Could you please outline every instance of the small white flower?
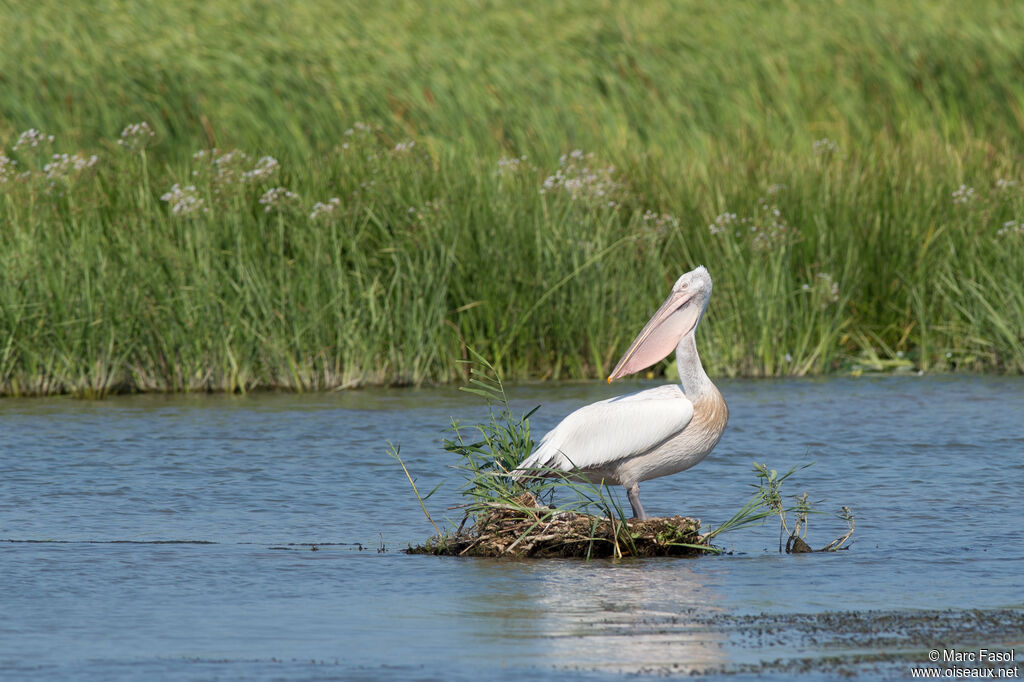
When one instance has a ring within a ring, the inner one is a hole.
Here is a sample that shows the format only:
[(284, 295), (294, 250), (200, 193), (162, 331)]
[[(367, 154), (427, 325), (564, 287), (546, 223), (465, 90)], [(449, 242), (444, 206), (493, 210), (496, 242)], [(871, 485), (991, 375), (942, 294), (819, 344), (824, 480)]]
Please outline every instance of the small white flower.
[(716, 217), (714, 222), (710, 224), (708, 229), (711, 234), (720, 234), (725, 232), (729, 226), (737, 221), (737, 213), (724, 212)]
[(961, 184), (952, 194), (954, 204), (965, 204), (971, 201), (975, 198), (975, 192), (974, 188)]
[(9, 178), (15, 174), (14, 168), (17, 164), (17, 161), (11, 159), (2, 153), (0, 153), (0, 184), (8, 182)]
[(43, 171), (47, 179), (52, 181), (68, 179), (96, 165), (98, 158), (95, 154), (87, 157), (78, 152), (73, 155), (64, 154), (53, 154), (50, 162), (44, 166)]
[(833, 277), (827, 273), (816, 273), (811, 283), (805, 283), (801, 285), (801, 290), (805, 292), (815, 292), (819, 298), (821, 307), (825, 307), (830, 304), (838, 302), (840, 295), (840, 289), (838, 283), (834, 281)]
[(839, 149), (838, 143), (828, 138), (821, 138), (813, 142), (813, 149), (815, 154), (820, 155), (833, 153), (838, 151)]
[(243, 173), (241, 178), (245, 182), (256, 182), (268, 179), (276, 173), (280, 166), (279, 162), (273, 156), (265, 156), (260, 158), (252, 169)]
[(1024, 224), (1014, 220), (1011, 220), (1003, 223), (1002, 227), (996, 232), (996, 238), (1001, 238), (1013, 235), (1024, 235)]
[(1001, 178), (996, 180), (996, 185), (997, 189), (1004, 190), (1016, 184), (1014, 181)]
[(372, 126), (358, 121), (353, 124), (353, 127), (346, 130), (344, 134), (346, 136), (352, 136), (358, 133), (367, 133), (372, 131)]
[(182, 217), (201, 212), (205, 213), (207, 210), (204, 205), (204, 200), (199, 197), (197, 189), (194, 185), (188, 185), (183, 187), (175, 183), (170, 190), (161, 196), (161, 200), (169, 203), (173, 215)]
[(651, 225), (651, 232), (656, 235), (661, 235), (671, 228), (678, 228), (679, 224), (679, 220), (674, 216), (666, 213), (658, 214), (651, 210), (646, 210), (641, 218), (644, 222)]
[(560, 168), (542, 182), (540, 193), (544, 194), (562, 191), (569, 195), (572, 200), (601, 200), (606, 203), (605, 197), (613, 197), (622, 189), (622, 185), (614, 179), (615, 166), (597, 167), (590, 167), (595, 158), (593, 154), (585, 154), (578, 149), (560, 157)]
[(36, 129), (30, 129), (21, 133), (17, 142), (13, 145), (12, 149), (16, 151), (20, 148), (28, 146), (29, 147), (35, 148), (44, 143), (51, 143), (55, 140), (53, 135), (48, 136)]
[(277, 166), (277, 162), (270, 157), (262, 157), (254, 169), (251, 164), (251, 157), (242, 151), (236, 150), (223, 151), (217, 148), (207, 150), (200, 150), (193, 155), (193, 159), (197, 161), (206, 162), (214, 194), (220, 195), (226, 191), (230, 186), (247, 181), (247, 173), (255, 172), (258, 177), (269, 177)]
[(232, 150), (223, 152), (215, 148), (211, 152), (211, 160), (218, 169), (218, 172), (226, 173), (228, 168), (229, 169), (238, 164), (248, 161), (250, 157), (244, 152), (237, 150)]
[(294, 206), (299, 200), (299, 196), (283, 187), (275, 187), (264, 193), (258, 200), (264, 207), (264, 211), (267, 213), (274, 211), (282, 212)]
[(316, 202), (310, 215), (310, 220), (316, 220), (330, 216), (340, 204), (340, 198), (331, 198), (326, 202)]
[(415, 141), (410, 140), (403, 142), (399, 143), (395, 146), (393, 151), (396, 153), (400, 153), (410, 151), (415, 145)]
[(520, 170), (527, 160), (527, 156), (524, 155), (519, 157), (503, 157), (498, 160), (497, 165), (496, 175), (514, 174)]
[(118, 144), (129, 149), (141, 149), (148, 145), (155, 134), (147, 122), (139, 122), (127, 126), (122, 130)]

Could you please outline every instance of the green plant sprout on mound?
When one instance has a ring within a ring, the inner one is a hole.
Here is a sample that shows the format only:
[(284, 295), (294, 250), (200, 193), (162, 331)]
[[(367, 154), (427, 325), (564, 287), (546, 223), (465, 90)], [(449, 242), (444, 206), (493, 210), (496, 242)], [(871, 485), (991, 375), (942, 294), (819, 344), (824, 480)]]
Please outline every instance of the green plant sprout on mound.
[[(533, 450), (529, 419), (540, 406), (517, 416), (513, 411), (498, 371), (484, 358), (473, 351), (469, 384), (461, 389), (484, 398), (490, 407), (487, 421), (469, 427), (453, 418), (443, 447), (460, 458), (454, 466), (463, 476), (464, 516), (458, 527), (442, 530), (432, 518), (424, 503), (442, 484), (422, 496), (400, 455), (400, 446), (389, 444), (389, 454), (401, 465), (426, 516), (437, 534), (421, 546), (410, 547), (408, 553), (462, 556), (561, 557), (693, 556), (724, 551), (711, 543), (716, 535), (780, 518), (780, 552), (795, 553), (812, 551), (805, 541), (808, 515), (816, 513), (804, 492), (788, 507), (781, 492), (782, 484), (798, 470), (809, 466), (794, 467), (782, 475), (756, 462), (757, 491), (737, 513), (719, 527), (702, 535), (698, 519), (679, 516), (641, 520), (628, 519), (614, 492), (605, 484), (580, 481), (563, 471), (543, 467), (516, 481), (510, 474)], [(853, 513), (842, 507), (850, 531), (819, 551), (834, 551), (841, 548), (853, 533)], [(791, 525), (788, 514), (796, 515)]]
[[(792, 506), (786, 507), (781, 490), (783, 483), (797, 471), (813, 466), (813, 462), (800, 466), (795, 466), (780, 476), (776, 470), (769, 470), (766, 465), (754, 462), (753, 469), (759, 482), (751, 485), (757, 490), (736, 514), (706, 536), (709, 540), (722, 533), (765, 522), (769, 518), (778, 517), (780, 522), (779, 552), (804, 553), (813, 551), (806, 542), (807, 515), (824, 513), (814, 509), (806, 494), (789, 496), (794, 500)], [(843, 506), (836, 515), (848, 524), (847, 532), (818, 551), (829, 552), (849, 548), (844, 546), (855, 530), (855, 517), (849, 507)], [(796, 515), (791, 530), (789, 522), (789, 513)]]

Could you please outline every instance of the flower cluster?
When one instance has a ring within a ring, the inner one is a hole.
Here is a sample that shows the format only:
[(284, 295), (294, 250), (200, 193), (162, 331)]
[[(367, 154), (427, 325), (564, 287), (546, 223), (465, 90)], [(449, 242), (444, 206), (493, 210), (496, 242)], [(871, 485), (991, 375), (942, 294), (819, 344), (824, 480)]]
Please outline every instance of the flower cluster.
[(955, 204), (966, 204), (975, 198), (975, 192), (974, 188), (961, 184), (957, 189), (952, 192), (953, 202)]
[(264, 193), (258, 200), (260, 204), (264, 206), (264, 210), (267, 214), (273, 211), (282, 212), (286, 211), (294, 207), (299, 202), (299, 196), (295, 193), (280, 186), (271, 189)]
[[(344, 132), (344, 137), (366, 137), (371, 135), (374, 129), (371, 125), (358, 121), (353, 124), (353, 126)], [(351, 147), (349, 141), (345, 141), (340, 146), (342, 150), (347, 150)]]
[[(725, 235), (731, 233), (737, 238), (749, 236), (752, 247), (758, 250), (770, 250), (784, 241), (791, 229), (785, 221), (779, 208), (769, 201), (767, 197), (761, 197), (758, 202), (758, 208), (753, 217), (746, 216), (740, 217), (735, 213), (725, 212), (718, 215), (708, 228), (711, 235)], [(777, 193), (779, 186), (773, 186), (769, 194)]]
[(245, 182), (257, 182), (269, 179), (277, 172), (280, 166), (279, 162), (274, 157), (268, 156), (262, 156), (256, 163), (252, 169), (242, 173), (242, 180)]
[(725, 212), (717, 216), (712, 224), (709, 225), (709, 232), (714, 235), (725, 233), (730, 226), (737, 222), (738, 218), (736, 213)]
[(335, 211), (340, 204), (340, 200), (337, 198), (331, 198), (326, 202), (316, 202), (313, 207), (313, 209), (309, 216), (311, 220), (316, 220), (328, 217)]
[(801, 290), (805, 292), (814, 292), (818, 295), (822, 307), (838, 302), (840, 295), (840, 291), (838, 283), (834, 280), (831, 274), (825, 273), (816, 273), (811, 283), (805, 283), (801, 286)]
[(44, 143), (51, 143), (55, 140), (53, 135), (46, 135), (36, 129), (30, 129), (21, 133), (17, 142), (13, 145), (12, 150), (16, 151), (20, 148), (27, 147), (35, 148)]
[(194, 185), (190, 185), (183, 187), (175, 183), (168, 192), (161, 196), (162, 200), (169, 203), (172, 213), (176, 216), (188, 216), (200, 212), (208, 212), (204, 205), (204, 200), (198, 195), (198, 191)]
[[(209, 150), (200, 150), (193, 155), (193, 159), (197, 161), (208, 161), (210, 170), (212, 174), (212, 182), (215, 194), (220, 194), (225, 187), (244, 181), (244, 176), (252, 160), (246, 153), (236, 150), (223, 151), (217, 148), (213, 148)], [(198, 175), (200, 171), (193, 171), (193, 175)]]
[(1020, 236), (1024, 235), (1024, 224), (1014, 220), (1011, 220), (1003, 223), (1002, 227), (996, 232), (996, 237), (999, 238), (1007, 237), (1013, 235)]
[(766, 199), (762, 198), (759, 203), (762, 215), (766, 220), (764, 225), (751, 225), (751, 230), (754, 234), (752, 243), (755, 248), (762, 250), (768, 250), (783, 240), (789, 228), (782, 216), (780, 209), (774, 205), (769, 205)]
[(415, 146), (415, 141), (411, 140), (406, 140), (408, 141), (397, 143), (393, 150), (394, 153), (401, 153), (409, 151)]
[[(202, 150), (193, 154), (193, 159), (197, 161), (208, 160), (210, 170), (212, 174), (211, 179), (215, 193), (219, 193), (228, 186), (241, 183), (257, 183), (269, 180), (280, 170), (280, 163), (273, 156), (264, 156), (253, 162), (251, 157), (244, 152), (237, 150), (224, 151), (216, 148), (208, 150)], [(193, 171), (193, 175), (198, 175), (200, 171)]]
[(2, 153), (0, 153), (0, 184), (6, 183), (14, 174), (14, 169), (17, 164), (17, 161), (11, 159)]
[(424, 202), (423, 206), (418, 208), (411, 205), (408, 210), (409, 215), (413, 217), (418, 221), (423, 222), (427, 221), (428, 216), (439, 213), (444, 207), (444, 199), (435, 199)]
[(345, 131), (344, 136), (352, 136), (358, 133), (366, 134), (372, 132), (373, 128), (371, 125), (358, 121), (353, 124), (353, 126)]
[(678, 218), (670, 214), (664, 213), (658, 214), (651, 210), (646, 210), (642, 216), (642, 220), (644, 224), (648, 229), (650, 234), (659, 236), (665, 234), (668, 230), (678, 228), (680, 224)]
[(614, 178), (615, 166), (593, 167), (594, 155), (585, 153), (578, 149), (560, 157), (560, 167), (555, 173), (544, 180), (540, 192), (544, 193), (565, 192), (574, 200), (603, 199), (611, 198), (623, 187)]
[(495, 175), (514, 175), (524, 166), (527, 160), (527, 156), (523, 155), (519, 157), (503, 157), (498, 160)]
[(996, 188), (999, 190), (1004, 190), (1008, 189), (1016, 184), (1014, 181), (1002, 178), (998, 178), (996, 182)]
[(149, 143), (155, 134), (147, 122), (139, 122), (127, 126), (122, 130), (118, 144), (126, 148), (134, 150), (145, 148)]
[(821, 138), (813, 142), (813, 150), (816, 155), (822, 155), (835, 153), (839, 151), (838, 143), (828, 138)]
[(52, 182), (60, 180), (67, 180), (83, 171), (94, 167), (98, 159), (97, 155), (85, 156), (77, 152), (73, 155), (65, 154), (54, 154), (50, 162), (43, 167), (43, 172), (46, 178)]

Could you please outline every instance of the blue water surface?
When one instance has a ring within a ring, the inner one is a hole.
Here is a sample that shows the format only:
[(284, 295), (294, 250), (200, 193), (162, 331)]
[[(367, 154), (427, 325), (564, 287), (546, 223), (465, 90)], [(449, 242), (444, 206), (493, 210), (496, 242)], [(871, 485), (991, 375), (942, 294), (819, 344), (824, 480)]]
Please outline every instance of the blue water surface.
[[(452, 416), (469, 423), (487, 416), (478, 398), (452, 389), (363, 390), (319, 395), (129, 396), (94, 402), (66, 398), (0, 401), (0, 679), (523, 679), (617, 679), (624, 674), (708, 672), (734, 679), (757, 678), (756, 665), (777, 659), (816, 660), (866, 649), (854, 632), (846, 649), (799, 636), (761, 637), (734, 619), (836, 612), (1024, 609), (1024, 514), (1019, 503), (1024, 482), (1024, 379), (978, 377), (888, 377), (814, 380), (720, 382), (732, 415), (718, 448), (695, 469), (640, 485), (645, 506), (652, 515), (693, 514), (711, 528), (728, 518), (750, 496), (754, 459), (777, 469), (816, 462), (794, 476), (791, 493), (807, 492), (829, 515), (811, 516), (808, 539), (817, 548), (843, 532), (845, 524), (830, 513), (845, 504), (857, 514), (852, 549), (835, 554), (779, 555), (777, 524), (721, 536), (731, 555), (694, 559), (509, 561), (408, 556), (399, 551), (433, 533), (402, 470), (386, 451), (386, 441), (400, 443), (402, 456), (423, 493), (444, 484), (426, 503), (437, 523), (458, 523), (460, 478), (439, 443)], [(517, 385), (510, 389), (516, 411), (542, 406), (531, 421), (538, 436), (577, 406), (635, 388), (597, 384)], [(869, 650), (924, 660), (897, 639)], [(804, 678), (831, 678), (838, 671), (825, 664), (810, 667)]]

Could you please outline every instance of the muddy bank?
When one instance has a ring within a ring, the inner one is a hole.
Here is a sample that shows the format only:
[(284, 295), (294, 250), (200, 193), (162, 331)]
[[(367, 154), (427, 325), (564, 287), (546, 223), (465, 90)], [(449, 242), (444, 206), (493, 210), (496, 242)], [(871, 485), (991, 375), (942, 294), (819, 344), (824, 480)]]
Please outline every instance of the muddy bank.
[[(911, 677), (910, 668), (939, 668), (939, 677), (986, 677), (986, 668), (1007, 669), (1007, 673), (994, 672), (994, 676), (1020, 677), (1024, 672), (1020, 652), (1020, 634), (1024, 629), (1024, 608), (949, 610), (845, 611), (819, 613), (720, 615), (685, 613), (645, 619), (643, 623), (621, 623), (621, 631), (634, 638), (654, 634), (663, 637), (716, 633), (728, 639), (732, 662), (702, 667), (643, 665), (621, 669), (628, 672), (664, 676), (683, 672), (714, 676), (801, 676), (837, 678), (900, 679)], [(1014, 661), (994, 664), (981, 660), (950, 663), (928, 659), (930, 650), (976, 651), (982, 648), (998, 652), (1014, 652)], [(615, 635), (615, 624), (606, 633)]]

